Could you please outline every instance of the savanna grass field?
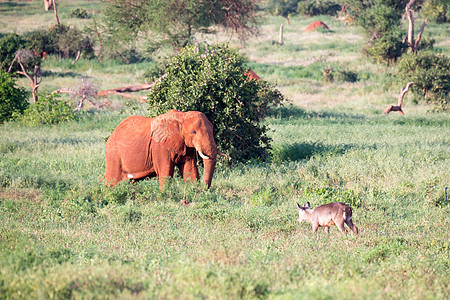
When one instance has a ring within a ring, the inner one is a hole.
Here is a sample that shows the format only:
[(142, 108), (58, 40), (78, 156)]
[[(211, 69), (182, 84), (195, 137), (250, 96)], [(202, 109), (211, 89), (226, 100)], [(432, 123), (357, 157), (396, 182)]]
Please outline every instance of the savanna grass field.
[[(294, 16), (288, 25), (285, 18), (266, 15), (257, 34), (244, 44), (227, 35), (210, 36), (198, 35), (198, 41), (225, 42), (248, 58), (248, 66), (262, 78), (276, 85), (287, 99), (283, 106), (272, 110), (264, 122), (269, 127), (272, 146), (270, 161), (255, 161), (231, 166), (218, 162), (211, 189), (205, 190), (176, 177), (160, 190), (156, 179), (131, 184), (123, 182), (111, 189), (100, 182), (105, 168), (105, 140), (122, 120), (131, 115), (148, 115), (148, 104), (119, 97), (110, 97), (111, 107), (98, 110), (87, 107), (72, 121), (58, 125), (29, 127), (17, 122), (6, 122), (0, 125), (0, 299), (96, 299), (100, 298), (145, 299), (450, 299), (450, 233), (449, 202), (445, 203), (445, 188), (450, 186), (450, 119), (447, 112), (434, 110), (407, 93), (404, 99), (404, 117), (395, 112), (381, 115), (386, 106), (396, 103), (400, 90), (409, 80), (399, 77), (393, 66), (375, 64), (361, 52), (365, 39), (361, 29), (329, 16), (310, 17)], [(51, 56), (42, 62), (43, 80), (39, 90), (50, 91), (79, 84), (81, 77), (89, 78), (102, 90), (146, 82), (142, 77), (154, 60), (128, 64), (111, 60), (81, 59), (77, 62)], [(310, 224), (297, 222), (297, 204), (310, 202), (312, 207), (339, 200), (353, 207), (353, 222), (361, 233), (342, 235), (335, 226), (328, 236), (321, 227), (314, 236)], [(41, 1), (0, 1), (0, 35), (27, 32), (54, 24), (53, 11), (45, 12)], [(69, 12), (80, 6), (93, 15), (101, 13), (101, 1), (57, 1), (59, 17), (62, 23), (80, 28), (91, 25), (92, 19), (71, 19)], [(429, 22), (423, 36), (435, 38), (435, 49), (450, 55), (450, 27)], [(325, 81), (323, 71), (329, 68), (357, 73), (357, 81)], [(303, 33), (306, 26), (317, 19), (325, 22), (331, 30)], [(280, 24), (284, 26), (284, 45), (277, 44)], [(17, 85), (30, 89), (26, 78), (20, 77)], [(191, 205), (181, 205), (183, 199)]]

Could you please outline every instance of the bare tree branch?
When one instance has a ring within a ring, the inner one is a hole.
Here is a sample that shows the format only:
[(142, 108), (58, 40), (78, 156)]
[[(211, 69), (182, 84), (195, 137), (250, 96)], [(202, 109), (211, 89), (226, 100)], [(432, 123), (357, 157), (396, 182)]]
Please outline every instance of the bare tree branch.
[(398, 98), (398, 102), (396, 106), (395, 105), (391, 105), (386, 108), (383, 112), (383, 114), (387, 114), (392, 111), (397, 111), (402, 115), (404, 115), (402, 108), (403, 99), (405, 95), (408, 91), (411, 85), (415, 83), (413, 82), (408, 82), (405, 88), (401, 88), (400, 94)]
[(423, 33), (424, 29), (427, 24), (428, 19), (426, 19), (422, 25), (416, 39), (413, 51), (416, 51), (417, 50), (420, 43), (421, 37)]

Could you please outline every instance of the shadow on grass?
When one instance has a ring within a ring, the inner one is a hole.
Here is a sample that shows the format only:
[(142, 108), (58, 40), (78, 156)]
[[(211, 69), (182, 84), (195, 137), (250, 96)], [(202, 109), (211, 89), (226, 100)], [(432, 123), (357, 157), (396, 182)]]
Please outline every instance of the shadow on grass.
[(0, 12), (5, 12), (11, 9), (12, 8), (25, 7), (26, 5), (26, 4), (15, 2), (4, 2), (2, 1), (0, 5)]
[(307, 111), (299, 107), (292, 105), (288, 105), (280, 107), (271, 109), (267, 115), (268, 117), (272, 117), (278, 119), (288, 120), (295, 119), (326, 119), (333, 120), (354, 121), (356, 120), (361, 121), (367, 118), (363, 115), (356, 115), (336, 112), (328, 111), (314, 112), (316, 111)]
[(45, 77), (66, 77), (79, 78), (83, 76), (82, 74), (74, 72), (57, 72), (51, 71), (45, 70), (47, 71), (42, 71), (42, 76)]
[(304, 159), (308, 159), (314, 156), (331, 156), (342, 155), (349, 149), (356, 147), (355, 145), (351, 144), (347, 144), (332, 146), (326, 145), (319, 143), (294, 143), (292, 144), (287, 144), (274, 146), (272, 150), (272, 161), (276, 163), (291, 161), (296, 161)]

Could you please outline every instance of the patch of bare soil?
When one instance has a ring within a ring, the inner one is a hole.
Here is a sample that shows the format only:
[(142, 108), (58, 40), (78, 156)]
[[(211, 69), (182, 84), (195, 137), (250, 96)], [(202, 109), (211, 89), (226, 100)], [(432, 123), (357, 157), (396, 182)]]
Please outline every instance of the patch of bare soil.
[(19, 200), (27, 200), (31, 202), (38, 203), (41, 201), (42, 197), (42, 192), (37, 190), (19, 190), (3, 188), (0, 187), (0, 199)]

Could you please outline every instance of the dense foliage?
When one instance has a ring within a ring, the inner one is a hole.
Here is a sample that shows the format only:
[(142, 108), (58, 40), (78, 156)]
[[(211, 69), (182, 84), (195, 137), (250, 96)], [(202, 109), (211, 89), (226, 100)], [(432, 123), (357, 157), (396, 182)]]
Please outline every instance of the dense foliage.
[(135, 42), (136, 38), (140, 37), (148, 41), (150, 50), (157, 50), (167, 43), (176, 49), (188, 45), (196, 33), (209, 33), (214, 32), (214, 26), (222, 27), (244, 39), (255, 32), (257, 6), (255, 0), (221, 0), (207, 1), (187, 0), (177, 1), (179, 0), (138, 1), (104, 0), (105, 7), (103, 23), (104, 27), (103, 34), (109, 47), (118, 47), (120, 43), (127, 44)]
[(339, 2), (334, 0), (333, 1), (301, 0), (268, 0), (267, 4), (265, 9), (274, 15), (281, 16), (286, 18), (291, 15), (295, 15), (299, 14), (307, 16), (326, 15), (335, 16), (340, 9), (341, 11), (341, 6)]
[(67, 58), (76, 56), (78, 51), (80, 51), (88, 57), (94, 54), (93, 42), (90, 37), (85, 35), (79, 29), (61, 24), (52, 27), (48, 30), (44, 29), (38, 30), (28, 33), (25, 35), (28, 41), (28, 48), (31, 49), (40, 54), (46, 52), (46, 54), (55, 54), (61, 57)]
[(373, 1), (355, 0), (346, 0), (345, 2), (348, 6), (348, 11), (351, 17), (355, 20), (356, 24), (360, 26), (365, 30), (368, 41), (364, 48), (364, 52), (373, 58), (378, 62), (386, 62), (390, 63), (396, 61), (402, 54), (406, 48), (403, 42), (404, 33), (401, 32), (401, 18), (408, 1), (404, 0), (399, 1), (393, 0), (377, 0)]
[(24, 112), (21, 121), (25, 124), (29, 126), (37, 126), (42, 124), (46, 124), (51, 125), (73, 120), (75, 116), (71, 107), (59, 98), (59, 94), (55, 94), (51, 95), (39, 95), (39, 100), (35, 103), (29, 106)]
[[(0, 70), (7, 71), (11, 65), (15, 57), (17, 51), (26, 48), (27, 42), (25, 38), (17, 34), (9, 34), (4, 37), (0, 39)], [(16, 66), (12, 71), (18, 70)]]
[(69, 16), (73, 18), (86, 19), (90, 17), (86, 10), (81, 8), (74, 8), (69, 14)]
[[(40, 58), (53, 54), (64, 58), (75, 57), (80, 50), (86, 57), (92, 57), (94, 54), (94, 44), (90, 37), (85, 35), (83, 32), (76, 28), (64, 25), (57, 25), (47, 29), (41, 29), (29, 32), (22, 35), (14, 34), (10, 34), (0, 39), (0, 69), (7, 71), (9, 68), (17, 52), (23, 49), (32, 50), (35, 55), (33, 59), (29, 60), (24, 69), (28, 69), (32, 66), (41, 64)], [(17, 63), (12, 69), (13, 72), (19, 70)]]
[(299, 14), (307, 16), (326, 15), (335, 16), (341, 10), (341, 6), (339, 1), (316, 1), (302, 1), (298, 3), (297, 12)]
[(16, 86), (16, 81), (10, 74), (0, 70), (0, 124), (11, 119), (14, 115), (21, 114), (25, 110), (28, 105), (27, 99), (30, 94), (23, 88)]
[(424, 17), (428, 18), (429, 20), (434, 21), (439, 24), (449, 22), (450, 20), (450, 13), (448, 0), (428, 0), (423, 3), (421, 11)]
[(213, 124), (216, 142), (220, 150), (230, 156), (233, 161), (243, 161), (253, 158), (267, 158), (270, 140), (267, 135), (267, 129), (261, 122), (268, 108), (279, 105), (283, 99), (282, 94), (264, 81), (248, 80), (245, 74), (248, 72), (243, 57), (223, 45), (216, 45), (210, 50), (206, 50), (204, 54), (197, 52), (195, 47), (186, 47), (169, 61), (165, 70), (166, 78), (154, 87), (147, 100), (151, 108), (156, 108), (156, 114), (164, 113), (173, 108), (183, 111), (195, 110), (203, 112)]
[(419, 51), (419, 52), (406, 55), (401, 59), (398, 65), (399, 74), (408, 81), (413, 81), (412, 91), (423, 98), (427, 102), (431, 102), (437, 104), (443, 108), (447, 107), (450, 100), (449, 96), (450, 90), (450, 58), (445, 55), (440, 55), (427, 51)]

